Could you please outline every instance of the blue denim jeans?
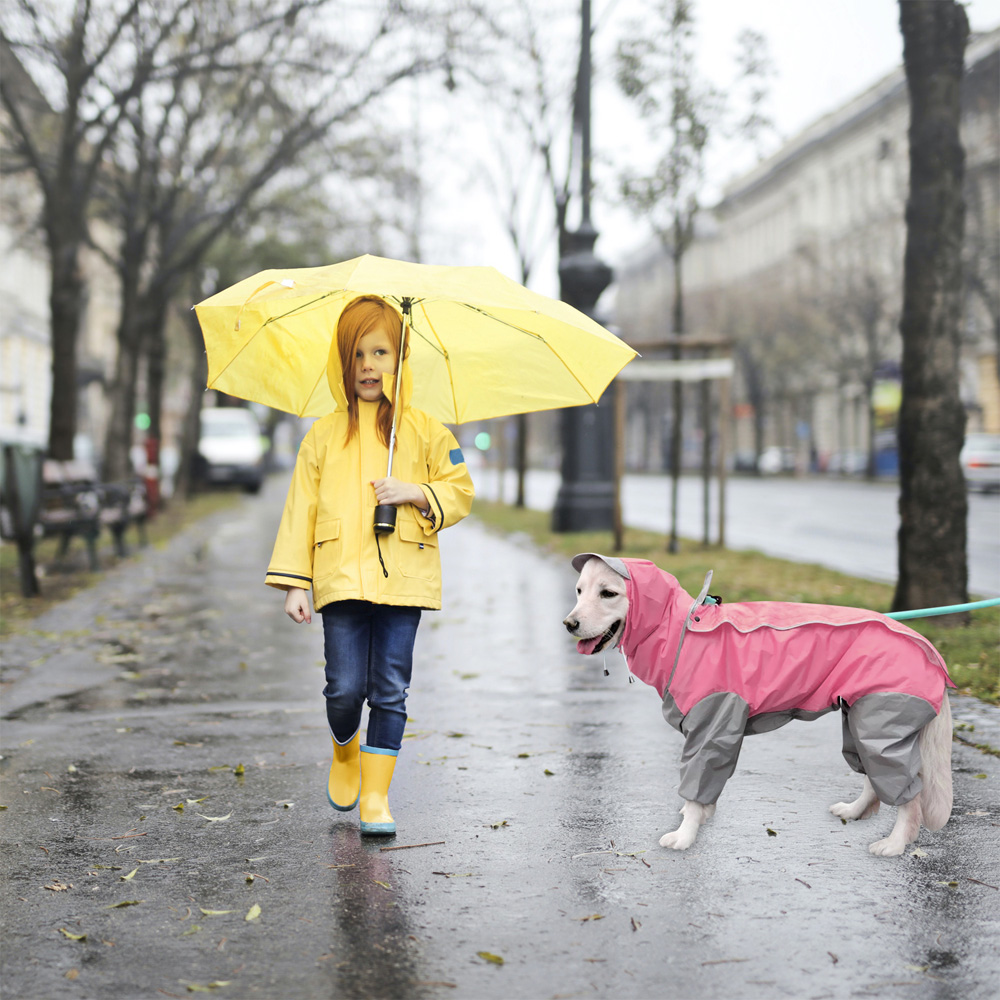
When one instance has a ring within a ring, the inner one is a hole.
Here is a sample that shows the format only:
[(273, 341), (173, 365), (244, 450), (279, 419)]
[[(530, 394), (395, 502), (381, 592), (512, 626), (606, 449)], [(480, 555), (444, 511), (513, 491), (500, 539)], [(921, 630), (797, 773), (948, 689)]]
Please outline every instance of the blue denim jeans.
[(359, 600), (336, 601), (321, 608), (324, 630), (326, 684), (324, 690), (329, 727), (338, 742), (345, 743), (359, 727), (365, 699), (369, 706), (367, 746), (399, 751), (406, 722), (405, 700), (412, 673), (412, 651), (421, 614), (420, 608), (381, 605)]

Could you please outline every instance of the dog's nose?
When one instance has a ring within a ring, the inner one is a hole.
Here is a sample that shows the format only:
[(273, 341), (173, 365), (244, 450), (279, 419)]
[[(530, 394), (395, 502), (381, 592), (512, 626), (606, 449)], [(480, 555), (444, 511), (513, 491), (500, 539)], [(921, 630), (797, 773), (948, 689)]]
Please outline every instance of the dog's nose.
[(574, 619), (570, 617), (568, 617), (562, 621), (568, 632), (573, 633), (579, 626), (579, 621)]

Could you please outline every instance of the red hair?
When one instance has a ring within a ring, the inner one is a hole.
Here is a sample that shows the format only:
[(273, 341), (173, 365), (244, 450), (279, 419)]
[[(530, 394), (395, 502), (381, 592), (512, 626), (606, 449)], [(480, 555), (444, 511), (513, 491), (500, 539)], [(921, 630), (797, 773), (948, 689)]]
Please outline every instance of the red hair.
[[(359, 423), (357, 398), (354, 385), (355, 358), (360, 339), (372, 331), (382, 331), (388, 336), (396, 357), (396, 365), (400, 363), (400, 349), (402, 330), (402, 316), (394, 307), (378, 296), (364, 295), (352, 300), (343, 310), (337, 323), (337, 343), (349, 416), (347, 436), (348, 442), (357, 433)], [(383, 395), (379, 402), (376, 425), (380, 440), (388, 447), (392, 423), (392, 403)]]

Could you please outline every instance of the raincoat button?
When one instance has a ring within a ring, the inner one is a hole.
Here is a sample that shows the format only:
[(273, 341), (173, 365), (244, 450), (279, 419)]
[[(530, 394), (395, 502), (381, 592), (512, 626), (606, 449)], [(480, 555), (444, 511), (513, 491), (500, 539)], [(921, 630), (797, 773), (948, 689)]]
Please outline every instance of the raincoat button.
[(696, 616), (694, 618), (695, 623), (696, 622), (700, 622), (700, 617)]

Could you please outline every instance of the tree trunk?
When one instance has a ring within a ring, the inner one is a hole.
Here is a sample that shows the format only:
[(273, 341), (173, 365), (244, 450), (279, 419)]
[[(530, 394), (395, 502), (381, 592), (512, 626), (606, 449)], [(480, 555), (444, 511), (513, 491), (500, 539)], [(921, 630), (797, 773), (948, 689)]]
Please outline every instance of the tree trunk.
[(904, 295), (900, 329), (903, 343), (901, 408), (899, 418), (900, 479), (899, 574), (892, 609), (901, 610), (966, 602), (967, 596), (967, 495), (958, 456), (963, 443), (965, 416), (959, 394), (960, 323), (962, 282), (961, 257), (964, 228), (964, 154), (959, 135), (960, 106), (959, 96), (969, 24), (964, 9), (952, 0), (900, 0), (900, 22), (904, 45), (904, 64), (910, 97), (910, 186), (906, 210), (907, 236), (904, 266)]
[(47, 226), (51, 268), (51, 288), (50, 292), (52, 372), (48, 456), (59, 461), (72, 460), (77, 423), (77, 378), (78, 366), (77, 351), (78, 337), (83, 311), (84, 282), (79, 264), (80, 241), (65, 229), (59, 219)]
[[(683, 445), (683, 382), (675, 381), (672, 385), (672, 404), (673, 414), (671, 432), (670, 465), (671, 489), (670, 532), (667, 547), (668, 552), (676, 554), (679, 550), (678, 521), (679, 491), (679, 481), (681, 473), (681, 456)], [(683, 250), (681, 219), (676, 215), (674, 225), (674, 242), (672, 251), (674, 288), (672, 334), (676, 339), (684, 335), (684, 313), (682, 267)], [(680, 347), (675, 347), (672, 354), (676, 360), (681, 357)]]
[(146, 407), (149, 417), (148, 436), (158, 441), (162, 439), (162, 407), (166, 370), (166, 330), (168, 303), (167, 296), (157, 291), (146, 295), (141, 312), (141, 319), (143, 327), (142, 340), (144, 344), (147, 363)]
[(207, 361), (201, 329), (193, 310), (188, 312), (186, 319), (189, 333), (192, 337), (193, 355), (193, 363), (191, 373), (191, 385), (188, 408), (183, 425), (179, 461), (174, 486), (174, 496), (181, 499), (187, 499), (194, 490), (193, 472), (200, 433), (200, 413), (203, 405), (205, 388), (207, 383)]
[(131, 469), (129, 452), (131, 447), (133, 424), (135, 417), (141, 343), (141, 325), (139, 317), (139, 281), (138, 266), (140, 262), (138, 255), (126, 254), (121, 271), (121, 310), (117, 332), (117, 353), (114, 377), (110, 389), (110, 414), (106, 432), (104, 454), (104, 478), (109, 481), (117, 481), (126, 478)]
[(516, 507), (525, 508), (525, 484), (527, 464), (528, 414), (518, 414), (516, 420), (517, 431), (516, 454), (517, 478)]

